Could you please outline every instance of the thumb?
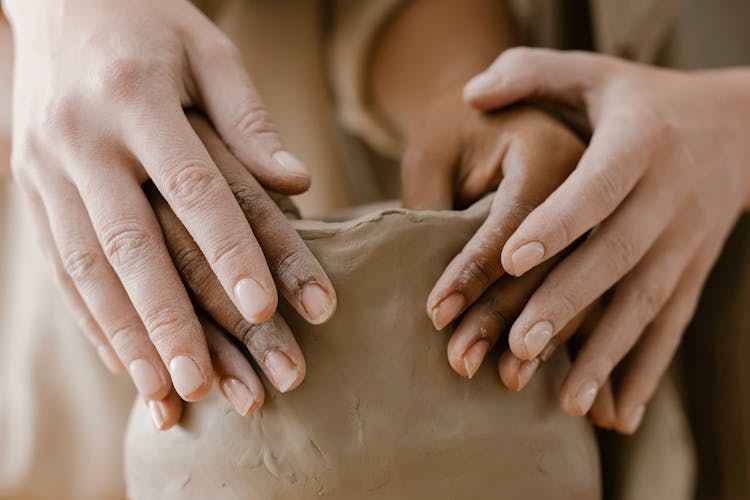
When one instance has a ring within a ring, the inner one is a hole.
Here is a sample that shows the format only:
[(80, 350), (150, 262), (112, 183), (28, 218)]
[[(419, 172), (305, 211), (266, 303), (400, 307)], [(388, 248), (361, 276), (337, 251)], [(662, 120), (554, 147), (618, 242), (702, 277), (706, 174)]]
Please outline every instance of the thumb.
[(489, 68), (469, 81), (464, 88), (464, 100), (476, 108), (483, 110), (489, 110), (507, 106), (522, 100), (534, 98), (580, 106), (581, 102), (587, 95), (587, 90), (596, 83), (603, 71), (600, 64), (606, 64), (607, 58), (596, 54), (581, 52), (566, 52), (549, 49), (517, 47), (503, 52)]
[(296, 194), (306, 191), (310, 185), (310, 173), (303, 163), (284, 148), (279, 132), (259, 94), (246, 71), (239, 51), (225, 37), (217, 49), (217, 43), (196, 43), (188, 53), (193, 79), (204, 110), (221, 137), (235, 157), (253, 174), (264, 187), (285, 194)]

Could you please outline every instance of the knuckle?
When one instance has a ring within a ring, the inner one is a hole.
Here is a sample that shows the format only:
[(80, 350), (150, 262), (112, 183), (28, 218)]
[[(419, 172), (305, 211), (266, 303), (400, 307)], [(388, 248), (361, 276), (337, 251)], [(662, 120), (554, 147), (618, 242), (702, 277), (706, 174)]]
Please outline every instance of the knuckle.
[(307, 254), (299, 248), (288, 248), (281, 252), (282, 257), (279, 260), (273, 267), (278, 280), (295, 290), (299, 287), (300, 283), (308, 281), (307, 273), (304, 272), (305, 264), (307, 261)]
[(216, 64), (220, 64), (229, 62), (242, 64), (242, 57), (241, 53), (231, 39), (219, 31), (212, 39), (205, 44), (205, 57), (207, 61)]
[(171, 342), (178, 337), (186, 332), (197, 329), (193, 319), (193, 311), (177, 306), (167, 306), (159, 309), (147, 315), (144, 319), (144, 324), (152, 341), (157, 344), (164, 342)]
[(244, 106), (240, 106), (240, 111), (233, 121), (233, 129), (243, 137), (270, 135), (276, 136), (277, 130), (270, 113), (262, 104), (253, 102)]
[(485, 288), (491, 285), (500, 273), (501, 267), (499, 256), (492, 255), (492, 250), (488, 248), (483, 248), (472, 257), (462, 270), (458, 281), (460, 289), (465, 289), (469, 287), (478, 285)]
[(52, 137), (56, 136), (69, 138), (78, 134), (84, 125), (81, 110), (80, 99), (73, 95), (69, 94), (64, 94), (48, 100), (42, 107), (40, 115), (40, 121), (42, 129)]
[(649, 284), (636, 287), (632, 290), (632, 300), (637, 308), (636, 310), (640, 311), (645, 320), (650, 320), (659, 312), (665, 303), (668, 297), (668, 291), (665, 286), (655, 281)]
[(229, 186), (233, 193), (236, 200), (246, 217), (261, 218), (266, 215), (265, 210), (266, 205), (265, 194), (260, 187), (256, 189), (247, 184), (233, 180), (229, 182)]
[(62, 248), (60, 251), (63, 268), (69, 277), (76, 283), (81, 283), (90, 280), (91, 276), (95, 273), (99, 263), (99, 253), (96, 249), (76, 247), (68, 249)]
[(601, 201), (602, 207), (606, 209), (613, 208), (619, 204), (624, 196), (624, 184), (615, 173), (612, 168), (601, 168), (596, 174), (592, 180), (594, 189)]
[(175, 252), (174, 255), (174, 262), (178, 271), (191, 290), (197, 294), (202, 295), (208, 284), (213, 274), (204, 256), (198, 247), (191, 245), (186, 248)]
[(104, 329), (105, 336), (109, 339), (110, 344), (116, 352), (126, 350), (127, 346), (137, 337), (135, 333), (137, 329), (133, 324), (125, 323), (126, 324), (114, 325)]
[(114, 58), (102, 66), (94, 75), (95, 89), (105, 97), (119, 100), (132, 98), (140, 95), (142, 86), (154, 76), (154, 65), (143, 58), (130, 56)]
[(247, 245), (234, 239), (221, 242), (214, 246), (206, 256), (211, 267), (215, 268), (222, 265), (227, 261), (231, 262), (240, 260), (246, 253)]
[(153, 245), (153, 238), (145, 228), (141, 222), (135, 221), (128, 221), (111, 224), (103, 231), (102, 238), (102, 247), (106, 256), (114, 268), (123, 268), (135, 262), (138, 262), (151, 253), (151, 249)]
[(191, 210), (214, 198), (211, 194), (212, 191), (217, 190), (220, 185), (221, 179), (205, 162), (197, 161), (183, 161), (168, 169), (163, 180), (164, 194), (173, 204), (184, 210)]
[(636, 256), (636, 251), (634, 241), (630, 238), (616, 232), (607, 236), (604, 240), (604, 244), (606, 260), (611, 272), (619, 278), (631, 269)]
[(577, 289), (573, 287), (569, 287), (563, 286), (557, 293), (558, 316), (563, 319), (563, 320), (559, 326), (561, 328), (563, 323), (567, 324), (567, 321), (576, 316), (582, 309), (584, 307), (581, 295)]

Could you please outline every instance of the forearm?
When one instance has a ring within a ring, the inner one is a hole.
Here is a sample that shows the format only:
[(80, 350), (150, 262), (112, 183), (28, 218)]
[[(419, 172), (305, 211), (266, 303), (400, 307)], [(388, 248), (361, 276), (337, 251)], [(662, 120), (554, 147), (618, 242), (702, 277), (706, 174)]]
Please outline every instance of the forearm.
[(515, 44), (516, 40), (510, 14), (504, 3), (493, 0), (412, 0), (398, 11), (387, 24), (373, 48), (370, 78), (371, 92), (377, 106), (393, 129), (403, 137), (408, 137), (430, 102), (450, 89), (460, 98), (461, 87), (474, 75), (481, 71), (503, 50)]

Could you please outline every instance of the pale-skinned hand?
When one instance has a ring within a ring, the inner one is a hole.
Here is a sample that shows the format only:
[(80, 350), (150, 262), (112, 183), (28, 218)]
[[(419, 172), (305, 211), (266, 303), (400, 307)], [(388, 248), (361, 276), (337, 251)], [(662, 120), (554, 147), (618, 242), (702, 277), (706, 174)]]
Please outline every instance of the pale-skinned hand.
[[(484, 259), (518, 277), (559, 254), (586, 233), (593, 232), (555, 266), (522, 309), (509, 332), (510, 349), (519, 362), (534, 360), (571, 336), (567, 326), (608, 290), (612, 293), (594, 327), (581, 346), (573, 366), (562, 387), (563, 408), (574, 415), (587, 414), (613, 370), (629, 354), (622, 379), (614, 391), (614, 429), (629, 433), (638, 427), (646, 406), (668, 365), (693, 314), (705, 280), (739, 214), (748, 207), (750, 196), (750, 143), (746, 137), (750, 121), (750, 71), (744, 69), (692, 72), (659, 69), (595, 54), (519, 48), (505, 51), (490, 68), (467, 85), (464, 96), (478, 110), (496, 110), (530, 98), (556, 104), (588, 125), (593, 133), (589, 146), (573, 172), (510, 233), (499, 239), (482, 238)], [(481, 290), (492, 284), (482, 276), (468, 278), (469, 285)], [(450, 321), (455, 315), (446, 313), (442, 321)]]
[[(5, 0), (2, 4), (13, 28), (15, 48), (12, 170), (35, 212), (40, 238), (83, 330), (95, 341), (101, 358), (115, 371), (126, 366), (141, 395), (150, 400), (163, 400), (173, 387), (184, 400), (194, 401), (204, 396), (212, 385), (213, 370), (204, 333), (164, 242), (156, 216), (141, 187), (149, 178), (196, 244), (225, 293), (249, 324), (260, 324), (272, 318), (277, 304), (276, 286), (264, 252), (231, 189), (186, 118), (184, 108), (202, 108), (240, 164), (266, 187), (287, 194), (306, 190), (311, 180), (303, 164), (287, 152), (232, 43), (187, 0)], [(314, 322), (324, 321), (333, 309), (333, 298), (318, 287), (300, 285), (298, 300)]]

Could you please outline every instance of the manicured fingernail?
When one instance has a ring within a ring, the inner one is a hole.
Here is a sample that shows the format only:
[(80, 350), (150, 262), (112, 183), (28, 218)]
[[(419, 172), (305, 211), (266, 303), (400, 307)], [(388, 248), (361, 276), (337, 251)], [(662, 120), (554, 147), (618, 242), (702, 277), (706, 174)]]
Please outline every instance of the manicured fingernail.
[(128, 367), (128, 371), (139, 392), (145, 397), (156, 395), (164, 388), (164, 382), (159, 373), (151, 363), (144, 359), (138, 359), (131, 362)]
[(574, 399), (580, 415), (586, 414), (590, 409), (593, 404), (598, 391), (598, 385), (593, 380), (589, 380), (580, 385), (579, 389)]
[(278, 390), (283, 393), (289, 390), (297, 380), (298, 374), (298, 370), (296, 366), (287, 355), (279, 351), (273, 350), (266, 354), (264, 362), (270, 373), (269, 374)]
[(194, 393), (204, 385), (204, 378), (197, 364), (190, 358), (181, 354), (172, 359), (170, 363), (170, 371), (175, 389), (181, 396), (188, 396)]
[(97, 349), (97, 353), (101, 360), (108, 370), (114, 374), (119, 374), (124, 371), (124, 367), (118, 357), (110, 347), (106, 345), (100, 345)]
[(238, 282), (235, 288), (235, 292), (239, 309), (247, 321), (253, 324), (257, 324), (262, 323), (268, 319), (268, 309), (272, 307), (273, 303), (272, 296), (255, 280), (251, 278), (245, 278)]
[(531, 379), (536, 372), (539, 367), (541, 362), (539, 358), (535, 358), (531, 360), (523, 362), (518, 372), (517, 379), (517, 390), (519, 391), (525, 387)]
[(479, 340), (465, 352), (463, 357), (464, 361), (464, 367), (468, 378), (471, 379), (475, 375), (479, 368), (490, 347), (488, 342), (485, 340)]
[(293, 155), (287, 151), (281, 150), (273, 154), (272, 157), (275, 161), (281, 165), (281, 167), (291, 174), (301, 176), (308, 176), (310, 175), (308, 170), (302, 162)]
[(324, 323), (330, 317), (333, 307), (330, 298), (323, 288), (316, 283), (307, 283), (301, 287), (300, 298), (300, 302), (314, 324)]
[(553, 325), (548, 321), (539, 321), (528, 330), (523, 339), (524, 344), (527, 352), (527, 356), (529, 360), (537, 357), (547, 345), (552, 336)]
[(542, 351), (539, 355), (539, 357), (542, 361), (547, 362), (554, 354), (557, 348), (557, 346), (551, 343), (550, 342)]
[(466, 302), (464, 297), (461, 293), (454, 292), (442, 300), (433, 308), (431, 318), (434, 326), (437, 330), (441, 330), (457, 317), (464, 307)]
[(645, 412), (645, 405), (639, 405), (631, 411), (626, 419), (625, 426), (624, 430), (628, 433), (634, 433), (639, 427)]
[(490, 73), (481, 73), (470, 80), (463, 88), (463, 97), (466, 101), (470, 100), (487, 89), (488, 86), (499, 83), (498, 77)]
[(154, 425), (157, 430), (163, 430), (166, 419), (166, 412), (163, 404), (161, 401), (149, 400), (148, 405), (149, 411), (151, 415), (152, 421)]
[(236, 378), (224, 378), (221, 383), (222, 389), (238, 413), (243, 416), (247, 416), (255, 403), (255, 398), (246, 386)]
[(519, 276), (523, 274), (540, 263), (544, 257), (545, 253), (544, 245), (536, 241), (532, 241), (521, 246), (513, 253), (511, 259), (513, 268), (511, 273), (515, 276)]

